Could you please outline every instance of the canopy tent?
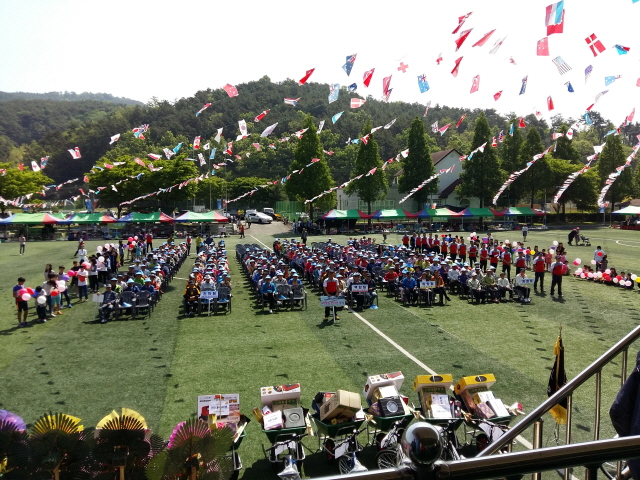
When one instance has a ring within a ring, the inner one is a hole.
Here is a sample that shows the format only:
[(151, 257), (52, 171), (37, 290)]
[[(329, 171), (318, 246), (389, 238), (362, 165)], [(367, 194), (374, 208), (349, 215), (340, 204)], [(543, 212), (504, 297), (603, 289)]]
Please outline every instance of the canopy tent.
[(18, 213), (9, 218), (11, 219), (11, 224), (41, 225), (44, 224), (55, 224), (59, 223), (63, 219), (54, 215), (51, 215), (47, 213)]
[(640, 207), (636, 206), (628, 206), (624, 208), (610, 213), (613, 215), (640, 215)]
[(118, 222), (118, 220), (110, 216), (103, 213), (76, 213), (57, 223), (69, 225), (72, 224), (99, 224), (114, 223)]
[(419, 218), (430, 218), (439, 217), (444, 218), (455, 217), (459, 217), (462, 215), (447, 208), (439, 208), (437, 209), (424, 209), (418, 212), (416, 215)]
[(371, 218), (366, 214), (356, 209), (346, 210), (340, 210), (334, 209), (321, 216), (319, 220), (339, 220), (362, 219), (366, 219)]
[(409, 212), (403, 209), (383, 209), (379, 210), (371, 215), (371, 219), (396, 219), (413, 218), (417, 218), (417, 214)]
[(489, 209), (493, 214), (496, 217), (504, 217), (507, 210), (508, 209), (502, 210), (498, 210), (491, 208), (489, 208)]
[(458, 214), (463, 217), (494, 217), (494, 213), (491, 209), (487, 208), (467, 208)]
[(543, 216), (547, 214), (542, 211), (533, 209), (529, 207), (509, 207), (502, 211), (502, 215), (507, 216)]
[(12, 224), (15, 217), (15, 214), (13, 214), (6, 218), (0, 219), (0, 225), (5, 225)]
[(175, 220), (162, 212), (155, 212), (147, 214), (135, 212), (131, 213), (116, 220), (121, 223), (153, 223), (158, 222), (169, 223)]
[(182, 215), (178, 217), (173, 221), (183, 223), (189, 222), (191, 223), (208, 222), (228, 222), (228, 219), (214, 211), (204, 213), (186, 212)]

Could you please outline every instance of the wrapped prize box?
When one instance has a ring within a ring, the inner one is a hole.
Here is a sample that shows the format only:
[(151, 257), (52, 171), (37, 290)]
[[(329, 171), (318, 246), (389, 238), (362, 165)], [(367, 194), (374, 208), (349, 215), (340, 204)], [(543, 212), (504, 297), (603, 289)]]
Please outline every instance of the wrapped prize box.
[(399, 396), (399, 394), (395, 386), (391, 385), (386, 386), (382, 386), (377, 388), (374, 392), (372, 397), (372, 401), (381, 399), (382, 398), (394, 397)]
[(320, 407), (320, 420), (322, 421), (340, 417), (345, 418), (352, 418), (362, 407), (361, 402), (361, 398), (359, 394), (342, 390), (338, 390), (329, 400)]
[(489, 419), (497, 415), (495, 415), (495, 414), (489, 405), (485, 403), (480, 403), (476, 405), (476, 412), (478, 416), (482, 418)]
[(276, 411), (271, 413), (270, 413), (263, 416), (263, 429), (268, 430), (281, 429), (283, 426), (283, 419), (281, 411)]
[(301, 394), (300, 383), (295, 383), (297, 384), (281, 385), (277, 386), (261, 387), (260, 391), (262, 404), (265, 405), (271, 406), (274, 400), (285, 400), (294, 399), (300, 401)]
[(477, 414), (476, 409), (477, 402), (475, 402), (473, 396), (479, 392), (485, 392), (489, 391), (489, 388), (495, 384), (496, 380), (494, 374), (483, 374), (481, 375), (464, 377), (456, 384), (454, 389), (455, 393), (461, 397), (469, 410), (473, 413)]
[(502, 400), (493, 398), (495, 399), (492, 399), (487, 402), (490, 407), (495, 413), (498, 417), (506, 417), (510, 415), (509, 412), (504, 405), (502, 401)]
[(444, 374), (440, 375), (418, 375), (414, 380), (413, 385), (413, 389), (417, 392), (424, 388), (431, 389), (431, 393), (435, 393), (448, 394), (453, 383), (453, 376), (450, 374)]
[(367, 401), (370, 401), (376, 388), (383, 386), (392, 385), (399, 391), (401, 389), (404, 379), (402, 372), (393, 372), (391, 373), (381, 374), (368, 377), (367, 381), (363, 390), (363, 395)]
[(486, 403), (490, 401), (495, 399), (493, 392), (489, 391), (479, 391), (473, 395), (474, 402), (477, 404), (482, 403)]
[(431, 414), (431, 418), (440, 419), (447, 419), (451, 418), (451, 413), (450, 409), (448, 405), (446, 406), (438, 404), (432, 404), (429, 411)]

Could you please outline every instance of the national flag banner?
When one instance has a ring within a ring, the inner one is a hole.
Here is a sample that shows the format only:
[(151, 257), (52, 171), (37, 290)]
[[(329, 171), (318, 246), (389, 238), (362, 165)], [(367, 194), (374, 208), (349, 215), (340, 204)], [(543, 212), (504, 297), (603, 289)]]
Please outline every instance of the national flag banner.
[(595, 96), (595, 102), (593, 103), (597, 103), (601, 97), (608, 93), (608, 90), (606, 90), (599, 93)]
[(200, 136), (196, 136), (193, 142), (193, 149), (199, 149), (200, 145), (201, 138)]
[(209, 159), (212, 160), (215, 158), (215, 153), (216, 155), (217, 148), (213, 148), (212, 147), (211, 152), (209, 156)]
[(200, 162), (200, 166), (204, 166), (206, 163), (206, 161), (202, 153), (198, 153), (198, 155), (197, 155)]
[(452, 34), (456, 34), (465, 22), (466, 20), (473, 12), (469, 12), (468, 14), (458, 17), (459, 24), (458, 25), (454, 30), (452, 33)]
[(175, 148), (174, 146), (173, 152), (177, 154), (183, 144), (181, 141)]
[(472, 30), (473, 29), (469, 29), (460, 33), (460, 34), (459, 38), (455, 40), (456, 47), (456, 51), (460, 50), (459, 49), (468, 37)]
[(332, 117), (332, 121), (334, 125), (342, 115), (345, 112), (343, 111), (338, 113), (333, 116)]
[(479, 90), (480, 82), (480, 75), (476, 75), (478, 76), (473, 77), (471, 90), (470, 91), (471, 94), (476, 92)]
[(197, 117), (205, 110), (212, 105), (210, 104), (212, 103), (207, 103), (194, 115)]
[(639, 87), (640, 87), (640, 78), (639, 78), (636, 83), (636, 86)]
[(354, 55), (350, 55), (346, 56), (346, 62), (342, 67), (343, 69), (347, 74), (349, 76), (353, 67), (353, 65), (356, 59), (356, 54), (352, 54)]
[(595, 34), (592, 34), (585, 39), (585, 40), (591, 51), (594, 57), (597, 57), (599, 53), (602, 53), (605, 49), (604, 45), (597, 38)]
[(163, 148), (163, 152), (168, 161), (169, 160), (170, 160), (173, 155), (175, 155), (175, 154), (172, 150), (167, 148)]
[[(425, 114), (424, 112), (423, 117), (426, 117), (429, 111), (431, 103), (431, 101), (428, 101), (426, 105)], [(640, 78), (638, 82), (640, 83)]]
[(68, 149), (68, 151), (71, 155), (73, 159), (80, 159), (81, 157), (81, 155), (79, 147), (75, 147), (74, 149)]
[(526, 76), (522, 79), (522, 83), (519, 95), (525, 94), (528, 81), (528, 76)]
[(140, 158), (136, 158), (135, 157), (134, 162), (141, 166), (146, 167), (146, 165)]
[(442, 53), (438, 54), (436, 61), (437, 65), (441, 65), (440, 64), (443, 60)]
[(161, 155), (150, 153), (147, 156), (157, 161), (157, 160), (161, 159)]
[(562, 75), (566, 73), (571, 70), (571, 67), (559, 56), (555, 58), (552, 61), (556, 66), (560, 74)]
[[(569, 138), (567, 139), (572, 140), (573, 136), (573, 130), (571, 129), (569, 129), (566, 134), (566, 138)], [(556, 201), (555, 203), (557, 203)]]
[(300, 98), (295, 99), (289, 98), (284, 98), (284, 103), (288, 105), (296, 106)]
[[(551, 397), (563, 387), (567, 384), (567, 379), (565, 369), (565, 365), (564, 348), (561, 335), (559, 335), (554, 346), (555, 361), (550, 374), (547, 390), (547, 396)], [(550, 412), (557, 424), (564, 425), (567, 421), (567, 399), (565, 398), (553, 407), (551, 408)]]
[(450, 124), (448, 124), (442, 127), (437, 131), (439, 131), (441, 136), (443, 136), (446, 131), (447, 131), (450, 126)]
[(548, 37), (545, 37), (537, 42), (537, 55), (540, 56), (549, 56), (549, 52)]
[(269, 112), (271, 110), (266, 110), (262, 112), (254, 118), (254, 122), (258, 122), (265, 118), (265, 117)]
[(554, 140), (558, 140), (557, 139), (562, 137), (565, 135), (562, 133), (553, 133), (552, 135), (552, 139)]
[(548, 95), (547, 100), (548, 111), (550, 111), (554, 110), (554, 104), (551, 96), (549, 96)]
[(436, 120), (431, 126), (432, 132), (434, 133), (438, 132), (439, 127), (438, 125), (438, 121)]
[(114, 143), (119, 140), (121, 134), (117, 134), (115, 135), (110, 137), (110, 145)]
[(584, 119), (587, 125), (592, 125), (593, 123), (588, 113), (585, 113), (583, 116)]
[(375, 68), (365, 72), (363, 78), (363, 84), (366, 86), (364, 87), (369, 87)]
[(352, 98), (350, 104), (350, 108), (355, 109), (353, 108), (358, 108), (362, 106), (366, 103), (366, 100), (358, 98)]
[(455, 65), (451, 73), (454, 77), (457, 77), (459, 71), (459, 67), (462, 59), (464, 57), (460, 57), (456, 60), (455, 61)]
[(41, 169), (37, 162), (35, 161), (31, 161), (31, 167), (34, 172), (37, 172), (41, 170)]
[(397, 119), (395, 118), (389, 122), (386, 124), (385, 124), (383, 128), (385, 129), (389, 129), (396, 121)]
[(520, 117), (519, 124), (519, 128), (526, 128), (526, 124), (524, 118), (522, 117)]
[(210, 148), (210, 143), (207, 142), (203, 147), (203, 151), (204, 150), (208, 151), (211, 147)]
[(388, 91), (384, 93), (382, 97), (382, 102), (383, 100), (386, 104), (388, 102), (391, 94), (393, 90), (391, 87)]
[(497, 148), (498, 144), (496, 137), (494, 136), (492, 140), (492, 144), (491, 146), (495, 148), (496, 146)]
[(238, 122), (240, 134), (240, 138), (244, 138), (248, 136), (247, 125), (246, 127), (246, 122), (247, 121), (243, 120), (238, 121)]
[(357, 84), (355, 83), (353, 83), (347, 87), (347, 90), (350, 92), (355, 92), (357, 89)]
[(566, 82), (565, 85), (566, 87), (567, 85), (568, 92), (573, 93), (574, 93), (574, 90), (570, 82)]
[(314, 68), (311, 69), (306, 71), (306, 73), (298, 82), (299, 85), (304, 85), (308, 80), (314, 71), (316, 69)]
[(227, 155), (232, 155), (233, 153), (232, 148), (233, 150), (233, 142), (229, 142), (227, 145), (227, 147), (224, 151), (224, 154)]
[(611, 84), (616, 80), (621, 78), (620, 74), (615, 76), (609, 76), (605, 77), (605, 86), (609, 86)]
[(421, 93), (423, 93), (427, 92), (430, 88), (425, 74), (421, 74), (423, 75), (418, 75), (417, 80), (418, 78), (418, 85)]
[(498, 139), (500, 143), (503, 143), (504, 139), (504, 133), (502, 129), (499, 134), (499, 138)]
[(514, 134), (514, 125), (512, 122), (510, 125), (509, 136), (513, 136)]
[(547, 35), (563, 33), (564, 17), (564, 0), (558, 2), (550, 5), (546, 7), (545, 24), (547, 28)]
[(467, 114), (466, 113), (461, 116), (461, 117), (458, 121), (456, 125), (456, 128), (459, 128), (465, 118)]
[(337, 100), (339, 96), (340, 86), (339, 84), (334, 84), (330, 85), (330, 92), (328, 98), (328, 103), (332, 103)]
[(370, 134), (368, 134), (366, 135), (360, 139), (365, 145), (368, 144), (368, 139), (369, 141)]
[(492, 48), (489, 53), (491, 54), (495, 54), (502, 45), (504, 41), (506, 38), (506, 36), (504, 36), (496, 41), (496, 42)]
[(630, 124), (633, 120), (635, 115), (635, 106), (632, 111), (626, 118), (626, 124)]
[(495, 31), (495, 30), (496, 29), (492, 30), (486, 34), (478, 41), (471, 47), (473, 47), (480, 46), (478, 47), (484, 46), (484, 45), (492, 35)]
[(383, 94), (385, 94), (389, 91), (390, 83), (392, 76), (391, 74), (390, 76), (386, 77), (383, 78)]
[(503, 91), (500, 91), (498, 92), (493, 95), (494, 101), (498, 101), (499, 100), (501, 96)]
[(625, 47), (619, 44), (615, 44), (614, 47), (619, 55), (623, 55), (627, 54), (630, 50), (630, 47)]
[(40, 160), (40, 169), (45, 169), (46, 166), (48, 162), (49, 158), (49, 156), (45, 156), (47, 157), (42, 157)]
[(238, 91), (236, 87), (230, 84), (226, 84), (223, 88), (230, 98), (231, 97), (235, 97), (239, 95)]
[(593, 70), (593, 66), (591, 65), (589, 65), (585, 70), (585, 84), (586, 84)]

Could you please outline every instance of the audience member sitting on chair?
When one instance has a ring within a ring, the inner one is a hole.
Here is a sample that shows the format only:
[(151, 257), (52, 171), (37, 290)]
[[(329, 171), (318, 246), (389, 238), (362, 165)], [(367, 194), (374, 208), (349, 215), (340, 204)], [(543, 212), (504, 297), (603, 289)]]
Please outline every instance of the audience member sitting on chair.
[(194, 315), (194, 309), (196, 309), (198, 304), (198, 300), (200, 295), (200, 291), (196, 285), (194, 280), (189, 280), (188, 284), (184, 292), (184, 304), (185, 314), (192, 318)]
[(518, 274), (515, 279), (516, 283), (515, 290), (518, 294), (519, 298), (522, 303), (526, 303), (530, 302), (530, 288), (527, 283), (523, 283), (523, 280), (527, 279), (526, 272), (523, 267)]
[(103, 295), (103, 299), (102, 303), (100, 307), (100, 313), (101, 323), (107, 323), (109, 319), (110, 315), (116, 307), (117, 299), (117, 295), (112, 290), (112, 284), (108, 284), (104, 286), (106, 289)]
[(480, 281), (478, 279), (478, 273), (472, 272), (471, 279), (467, 281), (468, 288), (470, 293), (478, 304), (480, 302), (485, 303), (485, 293), (482, 288)]
[(506, 299), (506, 295), (508, 291), (509, 294), (509, 299), (513, 301), (513, 290), (511, 285), (509, 281), (505, 276), (505, 272), (504, 271), (500, 273), (500, 277), (497, 280), (497, 285), (499, 294), (501, 299)]
[(260, 288), (260, 292), (262, 296), (264, 302), (269, 304), (269, 313), (271, 314), (273, 313), (273, 309), (276, 303), (275, 296), (277, 290), (276, 285), (271, 282), (271, 278), (268, 274), (265, 278), (263, 283)]

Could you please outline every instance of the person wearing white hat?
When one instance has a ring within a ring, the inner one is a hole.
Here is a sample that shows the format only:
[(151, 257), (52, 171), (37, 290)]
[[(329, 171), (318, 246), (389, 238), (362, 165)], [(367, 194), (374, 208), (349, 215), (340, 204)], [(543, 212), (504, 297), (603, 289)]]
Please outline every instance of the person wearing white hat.
[(269, 313), (271, 314), (273, 313), (273, 309), (276, 303), (275, 296), (277, 290), (275, 284), (271, 283), (271, 278), (268, 274), (264, 279), (264, 283), (261, 285), (260, 290), (261, 296), (262, 294), (263, 301), (268, 302), (269, 306)]

